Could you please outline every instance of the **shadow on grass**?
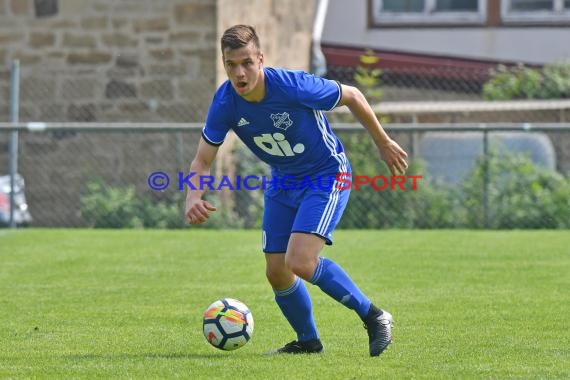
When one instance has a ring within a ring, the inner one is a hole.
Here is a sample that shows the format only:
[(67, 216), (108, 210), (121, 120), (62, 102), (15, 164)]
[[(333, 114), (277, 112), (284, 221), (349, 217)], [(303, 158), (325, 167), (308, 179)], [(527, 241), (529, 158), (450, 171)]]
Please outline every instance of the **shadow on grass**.
[[(97, 353), (75, 354), (62, 355), (62, 358), (70, 360), (102, 360), (100, 359), (109, 360), (138, 359), (142, 358), (147, 359), (185, 359), (189, 360), (202, 359), (222, 359), (237, 358), (233, 356), (226, 355), (222, 352), (218, 353), (196, 353), (186, 352), (160, 353), (153, 352), (151, 353)], [(253, 353), (245, 356), (258, 357), (263, 355)], [(240, 355), (240, 359), (244, 357), (243, 355)]]

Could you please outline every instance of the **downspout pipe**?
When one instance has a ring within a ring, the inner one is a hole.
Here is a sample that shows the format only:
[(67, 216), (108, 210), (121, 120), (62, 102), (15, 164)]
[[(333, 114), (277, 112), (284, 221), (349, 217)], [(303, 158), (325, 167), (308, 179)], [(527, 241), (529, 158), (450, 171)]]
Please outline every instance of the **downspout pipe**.
[(325, 76), (327, 72), (326, 59), (321, 48), (321, 40), (328, 8), (329, 0), (317, 0), (312, 36), (311, 49), (310, 72), (319, 76)]

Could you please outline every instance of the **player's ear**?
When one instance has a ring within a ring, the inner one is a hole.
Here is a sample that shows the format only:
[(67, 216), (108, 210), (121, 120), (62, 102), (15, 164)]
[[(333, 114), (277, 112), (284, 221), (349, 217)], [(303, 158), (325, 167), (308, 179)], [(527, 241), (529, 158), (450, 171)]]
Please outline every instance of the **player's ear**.
[(264, 56), (262, 52), (260, 52), (259, 55), (259, 64), (262, 65), (264, 64)]

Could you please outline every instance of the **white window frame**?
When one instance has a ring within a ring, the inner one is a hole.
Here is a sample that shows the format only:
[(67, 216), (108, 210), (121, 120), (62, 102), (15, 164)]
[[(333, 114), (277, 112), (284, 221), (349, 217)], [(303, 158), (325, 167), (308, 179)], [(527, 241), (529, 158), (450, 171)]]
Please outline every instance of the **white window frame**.
[(512, 10), (512, 0), (501, 0), (501, 15), (503, 22), (507, 24), (516, 23), (533, 24), (531, 23), (544, 24), (554, 22), (566, 22), (570, 21), (570, 8), (564, 9), (564, 0), (553, 0), (553, 9), (550, 11), (526, 11), (528, 12)]
[(410, 24), (429, 25), (453, 24), (470, 25), (480, 25), (485, 23), (487, 16), (487, 0), (478, 0), (478, 10), (471, 12), (446, 12), (436, 11), (436, 0), (424, 0), (424, 8), (422, 13), (417, 13), (413, 14), (401, 12), (387, 12), (382, 10), (383, 6), (383, 0), (372, 0), (372, 19), (374, 26), (386, 26)]

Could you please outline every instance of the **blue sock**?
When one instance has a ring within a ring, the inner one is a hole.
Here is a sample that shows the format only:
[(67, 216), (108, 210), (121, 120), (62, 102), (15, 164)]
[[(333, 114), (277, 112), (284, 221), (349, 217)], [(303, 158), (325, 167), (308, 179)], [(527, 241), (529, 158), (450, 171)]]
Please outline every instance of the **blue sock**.
[(370, 301), (360, 290), (352, 280), (340, 266), (333, 261), (321, 256), (314, 274), (310, 281), (311, 283), (320, 287), (322, 291), (347, 307), (357, 312), (361, 319), (364, 319), (367, 315), (371, 305)]
[(319, 338), (313, 316), (311, 300), (307, 289), (303, 281), (297, 277), (294, 283), (288, 289), (282, 290), (274, 290), (275, 295), (275, 299), (282, 312), (297, 334), (298, 341), (306, 341)]

